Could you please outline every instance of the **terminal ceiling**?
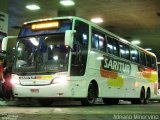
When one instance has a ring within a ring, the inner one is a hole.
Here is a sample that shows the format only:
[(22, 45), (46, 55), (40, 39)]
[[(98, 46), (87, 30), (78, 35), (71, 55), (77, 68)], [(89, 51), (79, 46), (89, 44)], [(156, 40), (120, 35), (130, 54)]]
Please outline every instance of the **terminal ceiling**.
[[(8, 4), (9, 24), (9, 35), (17, 35), (18, 30), (19, 32), (19, 27), (26, 21), (37, 19), (54, 17), (64, 15), (73, 15), (81, 17), (86, 19), (89, 20), (93, 17), (99, 17), (103, 18), (104, 21), (100, 26), (130, 41), (137, 39), (141, 41), (141, 42), (140, 46), (144, 48), (152, 48), (156, 54), (160, 59), (160, 0), (74, 0), (76, 4), (72, 7), (65, 7), (59, 4), (59, 0), (8, 0)], [(41, 9), (36, 11), (31, 11), (26, 9), (25, 7), (27, 4), (31, 4), (31, 3), (39, 5)]]

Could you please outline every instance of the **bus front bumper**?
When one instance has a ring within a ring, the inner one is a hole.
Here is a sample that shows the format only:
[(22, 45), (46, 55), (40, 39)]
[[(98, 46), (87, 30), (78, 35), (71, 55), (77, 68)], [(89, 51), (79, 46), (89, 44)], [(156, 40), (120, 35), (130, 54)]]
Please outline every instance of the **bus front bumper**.
[(23, 86), (19, 84), (17, 84), (13, 85), (13, 93), (15, 97), (20, 98), (78, 98), (87, 96), (85, 95), (83, 90), (82, 90), (80, 85), (70, 82), (66, 84), (53, 84), (37, 86)]

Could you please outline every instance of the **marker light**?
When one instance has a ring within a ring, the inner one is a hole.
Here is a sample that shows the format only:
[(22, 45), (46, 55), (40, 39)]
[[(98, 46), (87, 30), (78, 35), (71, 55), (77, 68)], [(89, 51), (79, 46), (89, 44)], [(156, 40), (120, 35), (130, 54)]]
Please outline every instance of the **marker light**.
[(135, 40), (130, 42), (135, 45), (141, 44), (140, 43), (140, 41), (139, 40)]
[(27, 5), (26, 8), (30, 10), (36, 10), (40, 9), (40, 7), (36, 5), (32, 4), (33, 5)]
[(99, 18), (93, 18), (90, 20), (94, 23), (102, 23), (103, 21), (103, 19), (98, 17)]
[(61, 0), (60, 3), (61, 4), (65, 6), (70, 6), (75, 5), (74, 1), (70, 0)]

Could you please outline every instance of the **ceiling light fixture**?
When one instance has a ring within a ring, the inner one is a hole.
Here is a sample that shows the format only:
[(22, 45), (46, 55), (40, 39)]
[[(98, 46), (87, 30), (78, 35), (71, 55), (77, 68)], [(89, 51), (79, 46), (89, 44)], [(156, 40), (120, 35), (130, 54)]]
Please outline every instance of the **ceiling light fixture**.
[(37, 5), (33, 4), (31, 5), (26, 5), (26, 8), (30, 10), (37, 10), (41, 8)]
[(93, 18), (90, 20), (94, 23), (102, 23), (103, 21), (103, 19), (99, 17), (95, 18)]
[(74, 1), (70, 0), (60, 0), (60, 4), (61, 4), (65, 6), (70, 6), (75, 5)]
[(135, 45), (139, 45), (140, 43), (140, 41), (138, 40), (134, 40), (130, 42)]

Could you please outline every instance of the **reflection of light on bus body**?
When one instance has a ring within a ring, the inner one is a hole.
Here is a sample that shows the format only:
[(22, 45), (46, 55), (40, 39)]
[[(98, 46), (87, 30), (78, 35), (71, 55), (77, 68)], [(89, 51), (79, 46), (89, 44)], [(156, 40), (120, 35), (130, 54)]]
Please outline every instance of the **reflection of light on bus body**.
[(140, 85), (140, 83), (139, 82), (135, 82), (134, 86), (137, 87), (141, 86)]
[(99, 60), (103, 60), (105, 58), (100, 56), (95, 59)]
[(30, 38), (30, 41), (33, 45), (38, 46), (39, 44), (39, 42), (35, 39), (37, 38)]
[(107, 47), (111, 49), (112, 49), (113, 46), (109, 44), (107, 44)]
[(99, 47), (103, 47), (103, 41), (99, 41)]
[(83, 34), (83, 39), (87, 40), (87, 35), (85, 34)]
[(131, 50), (131, 54), (136, 54), (134, 55), (138, 54), (136, 50)]
[(58, 60), (58, 56), (56, 54), (54, 57), (53, 55), (53, 58), (56, 62)]
[(20, 84), (20, 82), (17, 75), (13, 75), (12, 73), (11, 80), (10, 81), (12, 85), (16, 84)]
[(51, 50), (53, 49), (53, 45), (48, 46), (52, 49)]
[(71, 79), (70, 78), (69, 76), (59, 76), (61, 77), (57, 77), (53, 79), (52, 83), (54, 84), (58, 83), (63, 84), (67, 83), (67, 81)]
[(23, 49), (19, 47), (18, 50), (19, 51), (21, 51)]

